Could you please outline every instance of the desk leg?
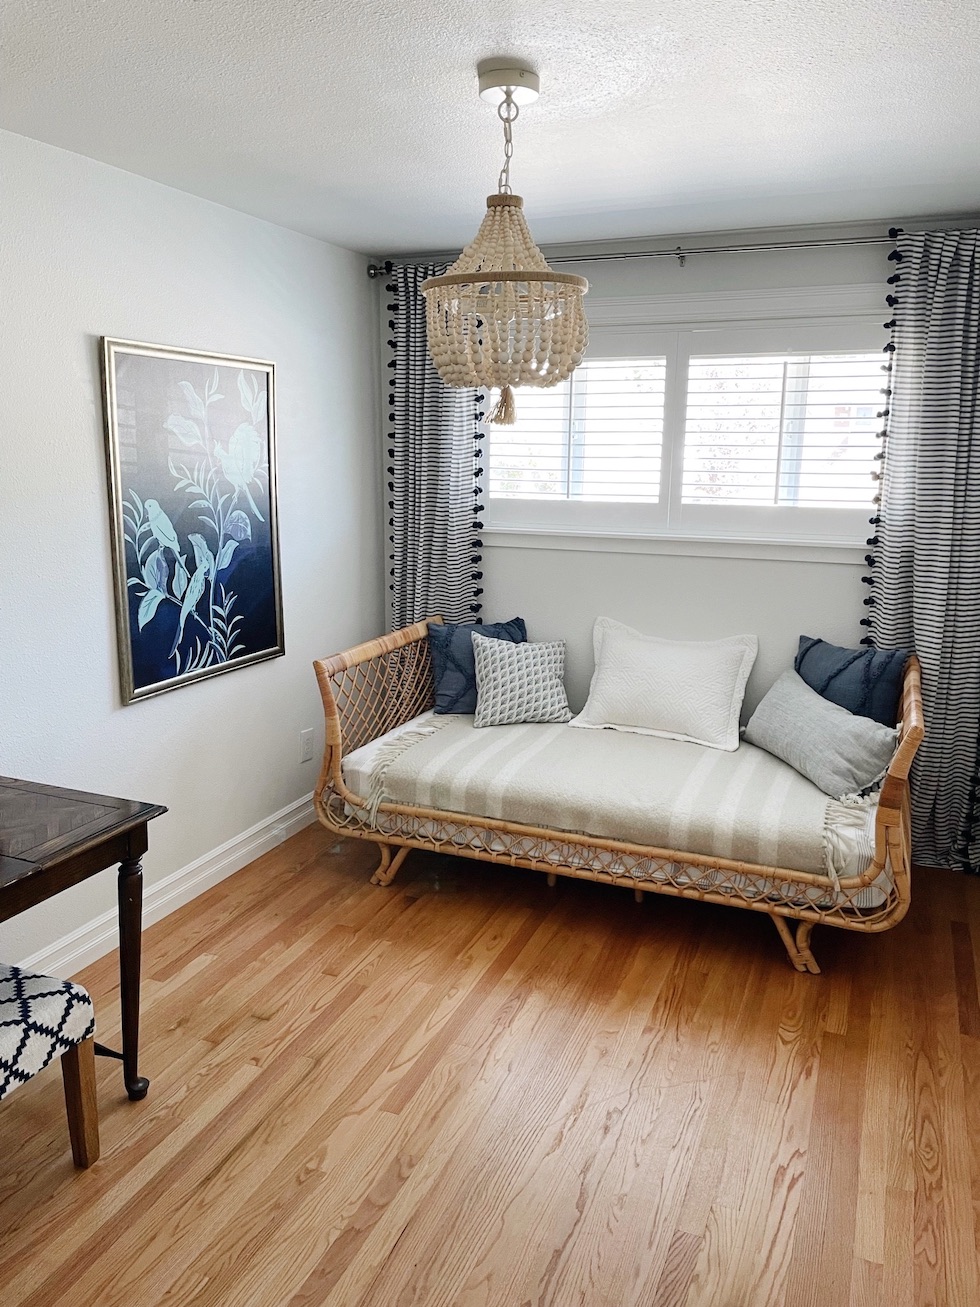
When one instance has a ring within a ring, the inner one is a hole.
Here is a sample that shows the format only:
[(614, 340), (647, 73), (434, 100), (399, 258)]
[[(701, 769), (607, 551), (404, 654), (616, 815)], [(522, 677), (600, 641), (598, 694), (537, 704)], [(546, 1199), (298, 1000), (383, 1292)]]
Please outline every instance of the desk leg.
[(139, 859), (127, 859), (120, 864), (118, 875), (118, 894), (120, 949), (120, 981), (124, 1080), (129, 1098), (134, 1101), (145, 1098), (150, 1082), (138, 1074), (138, 1057), (140, 998), (142, 881), (141, 863)]

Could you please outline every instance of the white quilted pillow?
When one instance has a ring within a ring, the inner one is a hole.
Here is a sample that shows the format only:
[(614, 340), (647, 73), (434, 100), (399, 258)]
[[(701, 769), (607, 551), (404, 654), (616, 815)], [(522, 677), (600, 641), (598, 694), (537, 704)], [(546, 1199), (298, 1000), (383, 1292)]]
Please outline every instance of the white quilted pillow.
[(749, 634), (710, 642), (669, 640), (641, 633), (611, 618), (599, 617), (594, 626), (595, 669), (585, 709), (569, 724), (576, 727), (617, 729), (693, 742), (728, 751), (737, 750), (740, 712), (746, 684), (757, 654), (758, 638)]
[(474, 720), (475, 727), (524, 723), (568, 722), (571, 716), (563, 684), (565, 645), (563, 641), (518, 644), (482, 636), (474, 632), (472, 636), (477, 688), (477, 702)]

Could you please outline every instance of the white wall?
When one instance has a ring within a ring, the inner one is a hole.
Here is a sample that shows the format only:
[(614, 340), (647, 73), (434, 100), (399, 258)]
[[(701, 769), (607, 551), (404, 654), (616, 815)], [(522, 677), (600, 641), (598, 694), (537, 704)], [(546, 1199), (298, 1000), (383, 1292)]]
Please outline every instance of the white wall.
[(572, 709), (579, 710), (585, 700), (593, 667), (591, 632), (596, 615), (612, 616), (646, 633), (681, 639), (715, 639), (729, 634), (758, 634), (760, 651), (746, 691), (745, 711), (749, 713), (781, 671), (791, 666), (800, 633), (819, 636), (844, 645), (856, 644), (863, 632), (858, 626), (865, 587), (860, 584), (861, 569), (853, 564), (805, 563), (774, 560), (489, 547), (485, 552), (485, 618), (492, 621), (524, 616), (531, 640), (564, 639), (567, 643), (566, 684)]
[[(760, 637), (760, 654), (745, 697), (749, 712), (781, 670), (789, 666), (801, 632), (852, 646), (865, 633), (858, 623), (864, 614), (861, 554), (847, 553), (834, 562), (684, 555), (675, 553), (602, 552), (513, 547), (513, 542), (491, 532), (484, 535), (484, 618), (491, 621), (524, 615), (532, 639), (565, 638), (568, 643), (568, 689), (574, 709), (584, 701), (592, 668), (591, 627), (596, 615), (614, 616), (648, 633), (680, 638), (712, 639), (731, 634), (754, 633)], [(564, 269), (582, 273), (590, 279), (590, 297), (605, 299), (791, 287), (852, 286), (879, 282), (884, 300), (888, 247), (875, 245), (773, 253), (693, 256), (682, 268), (673, 258), (564, 265)], [(792, 239), (793, 232), (779, 232), (772, 239)]]
[[(0, 423), (0, 685), (0, 771), (9, 775), (167, 804), (170, 812), (152, 824), (145, 870), (149, 886), (313, 790), (323, 724), (310, 661), (381, 631), (383, 604), (376, 427), (376, 302), (361, 257), (73, 154), (0, 131), (0, 288)], [(131, 706), (119, 706), (97, 343), (100, 334), (270, 359), (277, 363), (280, 524), (286, 657), (214, 678)], [(0, 958), (16, 963), (114, 906), (114, 877), (108, 872), (0, 926)], [(298, 731), (317, 728), (317, 762), (299, 765)]]

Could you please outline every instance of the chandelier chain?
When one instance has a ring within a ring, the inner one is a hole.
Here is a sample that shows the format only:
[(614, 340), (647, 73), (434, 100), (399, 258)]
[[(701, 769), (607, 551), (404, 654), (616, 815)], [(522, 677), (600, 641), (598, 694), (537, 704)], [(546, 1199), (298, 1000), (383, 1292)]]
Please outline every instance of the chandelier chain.
[(512, 189), (510, 183), (510, 165), (513, 154), (512, 125), (519, 115), (519, 106), (513, 98), (512, 89), (505, 88), (505, 97), (498, 106), (497, 113), (503, 124), (504, 132), (504, 164), (501, 170), (498, 181), (498, 193), (505, 194), (512, 194)]

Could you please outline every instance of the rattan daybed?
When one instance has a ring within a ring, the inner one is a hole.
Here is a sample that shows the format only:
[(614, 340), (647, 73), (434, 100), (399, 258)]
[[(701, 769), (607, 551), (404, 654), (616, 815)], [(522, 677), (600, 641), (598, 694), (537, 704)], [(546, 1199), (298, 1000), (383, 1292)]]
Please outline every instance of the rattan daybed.
[[(383, 801), (353, 792), (345, 782), (343, 763), (352, 753), (426, 715), (434, 700), (426, 622), (421, 622), (314, 664), (323, 701), (326, 729), (325, 754), (313, 801), (320, 823), (336, 834), (372, 840), (380, 846), (381, 861), (371, 881), (379, 886), (390, 884), (410, 849), (417, 848), (543, 871), (553, 885), (558, 874), (632, 888), (640, 900), (645, 892), (676, 895), (770, 914), (794, 966), (800, 971), (820, 972), (809, 945), (813, 926), (821, 923), (870, 934), (888, 929), (901, 921), (910, 903), (910, 837), (909, 768), (924, 732), (919, 663), (912, 657), (905, 667), (901, 711), (900, 742), (881, 789), (867, 842), (874, 852), (861, 871), (842, 877), (667, 848), (408, 803)], [(602, 803), (601, 780), (596, 798)]]

